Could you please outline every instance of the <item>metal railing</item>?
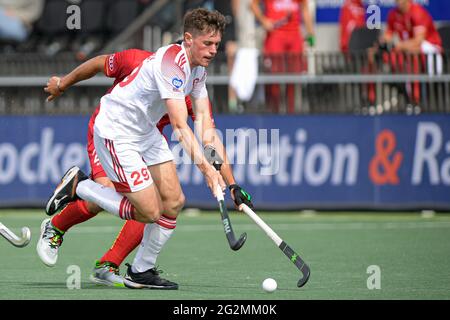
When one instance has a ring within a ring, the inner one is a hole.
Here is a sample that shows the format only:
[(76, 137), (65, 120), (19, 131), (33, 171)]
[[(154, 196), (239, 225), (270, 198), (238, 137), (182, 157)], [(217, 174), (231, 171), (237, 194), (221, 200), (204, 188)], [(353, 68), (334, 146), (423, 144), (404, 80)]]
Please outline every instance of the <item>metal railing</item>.
[[(396, 56), (383, 54), (369, 58), (366, 52), (349, 55), (338, 53), (317, 53), (296, 57), (303, 63), (302, 69), (291, 71), (288, 63), (271, 73), (273, 65), (267, 62), (274, 57), (259, 57), (259, 74), (252, 99), (243, 104), (243, 111), (250, 113), (298, 113), (303, 114), (342, 113), (362, 114), (450, 112), (450, 53), (437, 56)], [(111, 79), (99, 76), (84, 82), (69, 90), (54, 103), (45, 103), (45, 94), (43, 88), (50, 75), (66, 73), (81, 63), (70, 55), (63, 55), (57, 59), (34, 54), (20, 56), (0, 55), (0, 114), (88, 114), (94, 109), (100, 98), (112, 83)], [(229, 77), (224, 55), (220, 54), (208, 70), (208, 86), (213, 103), (216, 112), (230, 112), (228, 100), (228, 89)], [(442, 66), (440, 70), (436, 70), (437, 60), (442, 58)]]

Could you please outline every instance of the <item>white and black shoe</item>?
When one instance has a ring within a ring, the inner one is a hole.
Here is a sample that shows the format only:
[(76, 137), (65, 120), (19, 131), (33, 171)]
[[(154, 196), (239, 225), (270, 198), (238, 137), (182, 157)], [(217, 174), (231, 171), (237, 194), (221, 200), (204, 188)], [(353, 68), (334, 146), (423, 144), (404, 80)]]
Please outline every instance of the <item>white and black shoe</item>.
[(61, 180), (61, 182), (56, 188), (53, 194), (49, 199), (46, 205), (46, 214), (51, 216), (63, 208), (69, 203), (80, 198), (76, 195), (76, 190), (77, 184), (81, 181), (88, 179), (88, 177), (81, 171), (79, 167), (75, 166), (67, 171)]
[(162, 278), (158, 275), (163, 272), (157, 269), (156, 267), (140, 273), (136, 273), (132, 272), (131, 264), (125, 264), (128, 266), (127, 273), (124, 279), (124, 285), (129, 288), (134, 289), (143, 289), (141, 288), (164, 290), (178, 290), (178, 284)]

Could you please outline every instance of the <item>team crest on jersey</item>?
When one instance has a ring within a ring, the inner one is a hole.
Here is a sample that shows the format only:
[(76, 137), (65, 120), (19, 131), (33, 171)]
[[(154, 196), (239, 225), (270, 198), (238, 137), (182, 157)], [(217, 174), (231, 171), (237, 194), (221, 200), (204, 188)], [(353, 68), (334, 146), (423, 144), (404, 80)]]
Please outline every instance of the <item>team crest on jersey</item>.
[(177, 89), (178, 89), (183, 85), (183, 81), (179, 78), (178, 77), (174, 77), (173, 79), (172, 77), (172, 85)]

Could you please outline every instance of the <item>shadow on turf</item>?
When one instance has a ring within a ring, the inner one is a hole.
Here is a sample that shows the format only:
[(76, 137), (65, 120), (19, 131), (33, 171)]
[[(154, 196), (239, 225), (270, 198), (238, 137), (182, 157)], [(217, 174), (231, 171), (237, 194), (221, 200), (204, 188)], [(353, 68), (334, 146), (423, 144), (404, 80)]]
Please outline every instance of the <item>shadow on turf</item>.
[[(20, 286), (30, 288), (51, 289), (67, 289), (67, 287), (66, 283), (62, 282), (39, 282), (37, 283), (19, 283)], [(84, 283), (82, 281), (81, 285), (81, 289), (109, 289), (114, 288), (112, 289), (117, 289), (117, 288), (106, 286), (99, 285), (92, 283), (88, 283), (90, 282)]]
[(67, 288), (66, 284), (65, 283), (57, 282), (44, 282), (32, 283), (26, 282), (28, 283), (19, 283), (20, 286), (30, 288), (52, 289), (59, 288)]
[[(186, 287), (188, 288), (192, 287), (193, 288), (210, 288), (231, 289), (242, 289), (253, 290), (257, 289), (258, 290), (262, 288), (259, 286), (233, 286), (215, 285), (195, 284), (180, 284), (180, 288)], [(298, 292), (300, 290), (297, 288), (278, 288), (277, 291), (294, 291)]]
[[(197, 289), (205, 288), (216, 289), (231, 289), (258, 290), (262, 289), (258, 286), (232, 286), (216, 285), (194, 284), (184, 284), (180, 283), (180, 290), (188, 289), (196, 289), (197, 293), (198, 291)], [(19, 286), (24, 287), (30, 288), (49, 289), (67, 289), (66, 283), (62, 282), (38, 282), (36, 283), (18, 283)], [(104, 286), (88, 282), (81, 282), (81, 289), (98, 289), (102, 290), (109, 289), (122, 289), (129, 290), (126, 288), (117, 288), (108, 286)], [(300, 290), (297, 288), (278, 288), (277, 291), (293, 291), (297, 292)]]

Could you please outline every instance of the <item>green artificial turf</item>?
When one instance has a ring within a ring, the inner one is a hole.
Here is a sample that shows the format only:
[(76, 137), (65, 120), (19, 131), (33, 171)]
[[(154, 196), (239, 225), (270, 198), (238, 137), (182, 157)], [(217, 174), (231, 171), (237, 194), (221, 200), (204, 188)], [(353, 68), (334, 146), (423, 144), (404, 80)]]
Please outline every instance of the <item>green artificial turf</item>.
[[(335, 299), (450, 299), (450, 214), (440, 214), (426, 218), (417, 213), (319, 213), (315, 214), (289, 213), (260, 213), (261, 218), (308, 263), (311, 269), (311, 278), (304, 288), (295, 287), (300, 275), (297, 269), (256, 224), (243, 214), (230, 213), (234, 230), (238, 237), (244, 230), (249, 235), (246, 244), (237, 252), (232, 251), (228, 246), (218, 212), (193, 214), (181, 213), (175, 232), (158, 259), (158, 264), (164, 272), (162, 276), (179, 283), (180, 288), (176, 291), (142, 290), (102, 287), (89, 283), (89, 275), (94, 263), (111, 245), (122, 224), (120, 220), (105, 213), (78, 226), (73, 227), (65, 236), (57, 265), (52, 268), (44, 266), (35, 252), (41, 221), (46, 218), (42, 210), (0, 210), (0, 221), (18, 234), (22, 226), (31, 227), (32, 241), (26, 248), (15, 248), (0, 236), (0, 299), (140, 299), (239, 300), (268, 299), (272, 300)], [(380, 267), (380, 289), (367, 289), (368, 267), (374, 265)], [(81, 269), (81, 289), (68, 289), (66, 282), (72, 279), (68, 271), (73, 264)], [(278, 282), (278, 289), (270, 295), (261, 289), (261, 282), (270, 276)], [(134, 251), (126, 261), (132, 263)], [(121, 266), (121, 273), (125, 273), (125, 266)]]

